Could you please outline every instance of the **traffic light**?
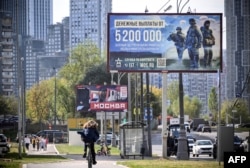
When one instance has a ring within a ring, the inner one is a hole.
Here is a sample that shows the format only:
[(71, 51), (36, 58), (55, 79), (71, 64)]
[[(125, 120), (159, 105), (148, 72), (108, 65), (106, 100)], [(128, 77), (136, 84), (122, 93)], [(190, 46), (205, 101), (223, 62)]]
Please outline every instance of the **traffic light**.
[(88, 111), (90, 107), (90, 101), (89, 103), (90, 95), (89, 97), (90, 92), (88, 88), (78, 88), (77, 91), (77, 111)]

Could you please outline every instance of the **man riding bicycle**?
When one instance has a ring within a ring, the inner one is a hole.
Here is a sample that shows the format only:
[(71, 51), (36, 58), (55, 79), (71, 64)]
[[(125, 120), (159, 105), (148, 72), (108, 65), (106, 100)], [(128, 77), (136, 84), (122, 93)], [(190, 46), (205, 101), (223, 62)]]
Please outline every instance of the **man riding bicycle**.
[(99, 133), (97, 129), (98, 125), (94, 120), (89, 120), (88, 122), (84, 124), (83, 129), (83, 130), (76, 133), (81, 134), (82, 140), (83, 140), (85, 144), (84, 145), (84, 152), (83, 156), (85, 159), (87, 152), (87, 148), (86, 144), (88, 143), (90, 145), (90, 149), (92, 154), (93, 162), (94, 165), (97, 164), (95, 155), (96, 157), (95, 151), (94, 144), (99, 138)]

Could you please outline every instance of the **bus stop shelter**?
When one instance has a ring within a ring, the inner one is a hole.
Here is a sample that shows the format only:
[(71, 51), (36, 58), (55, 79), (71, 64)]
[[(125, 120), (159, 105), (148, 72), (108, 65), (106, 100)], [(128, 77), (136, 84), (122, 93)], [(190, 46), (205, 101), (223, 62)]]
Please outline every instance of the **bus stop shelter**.
[(120, 154), (121, 158), (129, 158), (129, 156), (134, 156), (135, 159), (135, 156), (141, 156), (143, 160), (145, 152), (145, 143), (143, 136), (144, 136), (144, 132), (143, 134), (145, 124), (141, 122), (131, 121), (132, 122), (127, 122), (120, 125), (120, 131), (121, 129), (120, 138), (121, 147), (120, 150)]

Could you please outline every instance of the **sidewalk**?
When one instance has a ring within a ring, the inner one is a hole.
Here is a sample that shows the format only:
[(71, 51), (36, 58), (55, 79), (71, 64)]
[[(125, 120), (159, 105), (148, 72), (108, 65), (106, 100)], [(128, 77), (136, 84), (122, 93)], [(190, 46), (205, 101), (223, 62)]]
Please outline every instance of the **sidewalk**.
[(47, 147), (47, 149), (45, 150), (42, 149), (38, 150), (35, 148), (34, 150), (30, 144), (30, 147), (29, 149), (30, 150), (26, 151), (27, 155), (58, 155), (59, 153), (56, 148), (54, 144), (48, 144)]
[[(81, 157), (83, 156), (81, 155), (61, 155), (69, 160), (63, 162), (49, 163), (45, 163), (37, 164), (31, 163), (23, 165), (23, 168), (45, 168), (43, 167), (50, 168), (78, 168), (87, 167), (87, 161)], [(97, 156), (97, 164), (92, 166), (95, 168), (126, 168), (126, 167), (121, 165), (117, 165), (117, 161), (125, 161), (119, 157), (121, 156)], [(29, 155), (60, 155), (55, 146), (54, 144), (48, 144), (47, 149), (48, 150), (41, 150), (37, 151), (36, 148), (34, 151), (31, 147), (27, 153)], [(140, 159), (142, 158), (137, 158)]]

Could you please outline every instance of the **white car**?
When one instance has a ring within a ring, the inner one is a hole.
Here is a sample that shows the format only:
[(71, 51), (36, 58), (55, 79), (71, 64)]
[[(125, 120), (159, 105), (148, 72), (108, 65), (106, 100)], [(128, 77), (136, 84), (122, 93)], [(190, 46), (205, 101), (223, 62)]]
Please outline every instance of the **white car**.
[(211, 140), (196, 140), (196, 141), (193, 146), (193, 157), (197, 156), (198, 158), (199, 156), (200, 155), (209, 154), (207, 155), (212, 156), (213, 152), (213, 144)]
[(188, 139), (189, 152), (192, 152), (193, 150), (193, 146), (195, 142), (194, 139)]

